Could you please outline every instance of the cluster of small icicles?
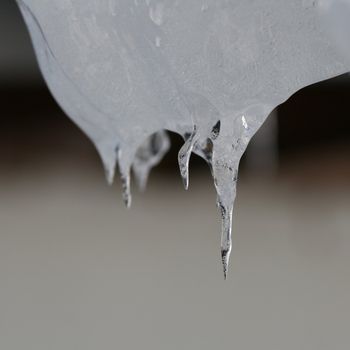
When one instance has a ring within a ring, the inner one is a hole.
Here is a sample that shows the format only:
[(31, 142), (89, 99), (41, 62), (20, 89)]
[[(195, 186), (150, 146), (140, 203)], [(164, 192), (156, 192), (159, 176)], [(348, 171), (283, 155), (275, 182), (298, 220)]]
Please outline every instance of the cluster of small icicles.
[[(227, 278), (227, 274), (230, 255), (232, 247), (232, 216), (234, 196), (230, 196), (226, 199), (220, 195), (220, 176), (217, 172), (218, 169), (232, 175), (228, 180), (231, 184), (226, 182), (227, 187), (224, 191), (232, 188), (234, 195), (237, 180), (238, 166), (238, 162), (236, 162), (237, 166), (224, 164), (218, 160), (213, 165), (213, 158), (215, 143), (220, 136), (221, 128), (221, 121), (219, 120), (212, 128), (207, 137), (202, 141), (196, 125), (194, 125), (192, 132), (183, 134), (184, 142), (178, 154), (178, 163), (181, 177), (186, 191), (189, 187), (189, 166), (191, 154), (195, 153), (203, 158), (207, 163), (214, 179), (214, 184), (218, 192), (217, 203), (218, 209), (221, 215), (222, 224), (221, 253), (224, 275), (225, 280)], [(130, 187), (131, 183), (130, 178), (131, 168), (138, 187), (141, 191), (145, 190), (147, 182), (151, 169), (159, 163), (170, 148), (170, 139), (168, 133), (163, 130), (151, 135), (138, 149), (135, 155), (133, 163), (130, 170), (122, 172), (119, 168), (122, 190), (122, 197), (126, 207), (130, 209), (131, 203), (131, 191)], [(106, 176), (109, 183), (113, 183), (114, 171), (112, 177), (110, 169), (106, 168)], [(242, 124), (245, 130), (249, 130), (246, 120), (242, 116)], [(122, 149), (116, 148), (117, 157), (116, 161), (117, 165)], [(244, 148), (238, 153), (243, 155)], [(233, 150), (237, 152), (233, 146)]]

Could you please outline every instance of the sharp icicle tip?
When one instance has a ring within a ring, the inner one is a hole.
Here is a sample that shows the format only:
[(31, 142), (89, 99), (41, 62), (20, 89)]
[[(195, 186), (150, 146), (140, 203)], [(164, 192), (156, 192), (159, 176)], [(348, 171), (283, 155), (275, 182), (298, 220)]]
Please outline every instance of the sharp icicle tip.
[(130, 171), (126, 173), (121, 172), (120, 179), (121, 177), (122, 189), (122, 197), (125, 205), (128, 210), (131, 206), (132, 199), (130, 185)]
[(226, 249), (222, 248), (221, 251), (222, 262), (223, 266), (224, 280), (227, 280), (228, 270), (230, 254), (230, 249)]

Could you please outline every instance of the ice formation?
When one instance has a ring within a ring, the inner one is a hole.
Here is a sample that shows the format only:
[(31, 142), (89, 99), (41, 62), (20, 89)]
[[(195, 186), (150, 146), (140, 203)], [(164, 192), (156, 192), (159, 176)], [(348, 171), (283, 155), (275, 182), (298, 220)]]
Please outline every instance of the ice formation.
[(189, 180), (189, 159), (193, 152), (204, 158), (210, 166), (217, 194), (217, 203), (222, 219), (221, 247), (225, 278), (232, 244), (231, 231), (239, 161), (249, 141), (273, 109), (302, 87), (349, 71), (349, 59), (337, 43), (339, 37), (349, 38), (348, 33), (344, 34), (349, 22), (334, 21), (337, 11), (350, 8), (348, 0), (141, 0), (17, 0), (31, 35), (41, 69), (51, 92), (64, 110), (90, 138), (96, 146), (105, 166), (108, 180), (112, 183), (116, 164), (121, 175), (125, 203), (130, 206), (130, 169), (134, 172), (141, 188), (144, 188), (150, 168), (159, 162), (170, 145), (165, 129), (178, 133), (184, 137), (185, 142), (179, 153), (180, 171), (187, 189)]

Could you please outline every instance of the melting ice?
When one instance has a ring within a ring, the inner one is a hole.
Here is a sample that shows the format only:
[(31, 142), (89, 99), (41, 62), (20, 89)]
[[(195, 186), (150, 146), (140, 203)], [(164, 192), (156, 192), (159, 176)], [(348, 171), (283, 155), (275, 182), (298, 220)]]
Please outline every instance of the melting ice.
[[(350, 9), (349, 0), (262, 0), (256, 1), (231, 0), (17, 0), (31, 35), (41, 69), (51, 92), (64, 110), (89, 137), (95, 145), (104, 163), (108, 181), (112, 182), (117, 164), (121, 176), (125, 203), (130, 206), (130, 172), (132, 168), (140, 188), (144, 188), (151, 168), (159, 162), (170, 146), (165, 129), (183, 135), (185, 142), (179, 153), (180, 172), (187, 189), (189, 182), (189, 163), (191, 154), (195, 153), (204, 158), (211, 170), (217, 194), (217, 203), (222, 220), (221, 247), (225, 278), (232, 245), (231, 228), (239, 162), (250, 140), (273, 109), (302, 87), (349, 71), (349, 46), (343, 45), (349, 36), (349, 21), (343, 17)], [(342, 21), (337, 20), (340, 12)]]

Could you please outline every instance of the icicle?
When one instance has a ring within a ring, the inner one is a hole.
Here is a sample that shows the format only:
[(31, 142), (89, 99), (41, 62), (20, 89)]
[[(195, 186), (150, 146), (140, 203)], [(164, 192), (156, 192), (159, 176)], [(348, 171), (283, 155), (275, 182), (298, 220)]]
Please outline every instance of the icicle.
[(114, 181), (115, 171), (115, 165), (111, 166), (112, 165), (107, 165), (105, 162), (104, 165), (105, 177), (108, 184), (109, 185), (111, 186), (112, 185)]
[(194, 147), (197, 140), (197, 129), (195, 125), (192, 133), (185, 142), (181, 149), (180, 150), (178, 156), (178, 160), (180, 171), (180, 172), (183, 182), (185, 190), (188, 190), (189, 184), (189, 163), (191, 155), (192, 152)]
[(118, 161), (118, 165), (120, 177), (122, 188), (122, 195), (123, 201), (125, 205), (128, 209), (131, 207), (132, 198), (131, 194), (130, 177), (130, 167), (122, 158), (122, 151), (119, 147), (116, 151)]
[(221, 204), (218, 199), (218, 204), (221, 214), (222, 225), (221, 244), (221, 254), (223, 267), (224, 277), (225, 281), (227, 278), (228, 269), (230, 256), (232, 248), (232, 217), (233, 207), (226, 207)]
[(121, 172), (120, 176), (122, 184), (122, 195), (125, 206), (129, 209), (131, 206), (132, 199), (130, 185), (130, 171), (125, 172), (127, 173)]
[(112, 185), (114, 180), (115, 175), (115, 171), (118, 160), (119, 154), (119, 146), (116, 146), (114, 140), (110, 140), (106, 138), (104, 142), (96, 143), (96, 147), (102, 161), (106, 180), (109, 185)]
[[(234, 202), (236, 197), (236, 191), (239, 163), (242, 155), (247, 147), (249, 140), (247, 136), (250, 130), (245, 117), (242, 116), (234, 118), (228, 122), (224, 122), (224, 127), (221, 128), (213, 140), (213, 145), (211, 158), (212, 162), (212, 171), (215, 187), (217, 194), (217, 205), (221, 215), (221, 253), (224, 276), (225, 280), (227, 277), (229, 261), (232, 248), (232, 219)], [(227, 145), (231, 145), (231, 150), (227, 153)]]
[(231, 167), (226, 164), (220, 164), (216, 160), (213, 169), (215, 186), (217, 193), (217, 205), (221, 215), (222, 228), (221, 231), (221, 253), (224, 275), (225, 280), (227, 277), (228, 266), (232, 247), (232, 220), (233, 206), (236, 195), (237, 173), (236, 169)]
[(150, 171), (155, 166), (162, 160), (164, 156), (168, 151), (170, 147), (170, 140), (168, 135), (166, 131), (160, 131), (150, 136), (139, 148), (135, 156), (132, 168), (133, 168), (133, 172), (139, 188), (142, 192), (145, 190)]

